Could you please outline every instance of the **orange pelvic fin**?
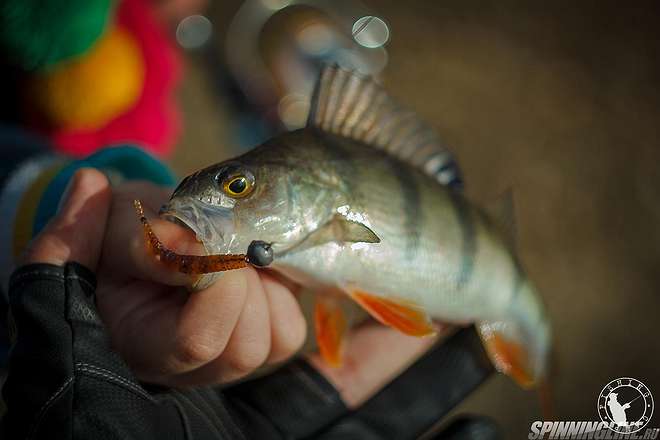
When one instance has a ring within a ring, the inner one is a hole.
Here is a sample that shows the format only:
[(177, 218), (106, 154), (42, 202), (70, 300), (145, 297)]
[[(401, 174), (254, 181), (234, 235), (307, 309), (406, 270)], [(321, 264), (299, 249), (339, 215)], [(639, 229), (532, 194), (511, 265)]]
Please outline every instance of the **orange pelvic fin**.
[(421, 306), (411, 301), (381, 297), (358, 290), (354, 290), (349, 295), (370, 314), (373, 318), (382, 323), (398, 330), (408, 335), (415, 336), (426, 336), (435, 335), (436, 331), (429, 317)]
[(482, 340), (491, 360), (494, 364), (497, 370), (509, 376), (517, 382), (521, 387), (529, 389), (537, 385), (533, 374), (530, 369), (527, 350), (519, 343), (512, 340), (502, 333), (495, 330), (484, 331), (482, 327), (480, 332)]
[(338, 303), (337, 298), (319, 295), (316, 300), (315, 307), (315, 329), (317, 342), (321, 356), (326, 363), (332, 367), (341, 367), (342, 363), (343, 347), (344, 337), (346, 329), (346, 320), (343, 312)]

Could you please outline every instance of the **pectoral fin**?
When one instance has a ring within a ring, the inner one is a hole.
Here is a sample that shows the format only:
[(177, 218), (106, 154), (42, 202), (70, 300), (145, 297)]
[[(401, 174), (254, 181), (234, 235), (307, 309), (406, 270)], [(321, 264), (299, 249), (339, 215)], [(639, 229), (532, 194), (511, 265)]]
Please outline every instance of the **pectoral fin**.
[(342, 359), (344, 336), (346, 328), (346, 320), (343, 312), (335, 298), (319, 295), (316, 300), (315, 307), (315, 329), (317, 342), (321, 356), (326, 363), (333, 367), (340, 367), (342, 363)]
[(354, 290), (350, 292), (350, 296), (370, 314), (373, 318), (382, 323), (398, 330), (408, 335), (417, 336), (427, 336), (437, 334), (429, 317), (423, 309), (417, 304), (411, 301), (381, 297), (365, 292), (358, 290)]
[(336, 215), (333, 219), (335, 234), (339, 241), (348, 242), (380, 243), (380, 239), (369, 227), (362, 223), (355, 221), (349, 220), (342, 216)]
[(363, 242), (368, 243), (379, 243), (380, 239), (369, 227), (362, 223), (347, 219), (344, 215), (336, 214), (329, 221), (307, 236), (299, 243), (284, 252), (301, 251), (330, 242), (351, 243)]
[(369, 227), (362, 223), (348, 219), (344, 216), (339, 214), (335, 214), (332, 219), (310, 235), (308, 239), (320, 244), (331, 241), (344, 242), (356, 242), (379, 243), (380, 239)]

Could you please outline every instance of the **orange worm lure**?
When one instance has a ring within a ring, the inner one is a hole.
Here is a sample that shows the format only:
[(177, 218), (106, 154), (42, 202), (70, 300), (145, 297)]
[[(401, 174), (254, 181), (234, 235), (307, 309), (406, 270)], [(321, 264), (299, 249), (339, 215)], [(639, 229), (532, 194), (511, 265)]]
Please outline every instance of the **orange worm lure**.
[(242, 268), (248, 266), (248, 259), (246, 255), (242, 254), (212, 255), (191, 255), (179, 254), (165, 247), (155, 234), (151, 226), (145, 216), (141, 202), (137, 198), (134, 202), (134, 206), (144, 229), (146, 240), (150, 250), (160, 262), (170, 268), (186, 274), (203, 274), (230, 270)]

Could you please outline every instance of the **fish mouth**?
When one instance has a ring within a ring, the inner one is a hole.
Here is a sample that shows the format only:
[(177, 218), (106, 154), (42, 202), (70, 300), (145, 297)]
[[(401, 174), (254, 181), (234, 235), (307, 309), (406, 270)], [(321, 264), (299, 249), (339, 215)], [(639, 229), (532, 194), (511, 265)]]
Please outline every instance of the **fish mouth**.
[(233, 230), (233, 216), (230, 209), (209, 209), (209, 207), (194, 200), (184, 200), (172, 199), (166, 205), (162, 206), (159, 212), (159, 216), (163, 219), (171, 222), (193, 232), (197, 241), (203, 245), (207, 254), (222, 253), (225, 243), (225, 235)]
[[(199, 222), (192, 219), (181, 212), (172, 208), (170, 202), (162, 207), (159, 212), (159, 217), (165, 220), (176, 224), (193, 233), (197, 242), (203, 244), (204, 254), (209, 255), (213, 254), (213, 248), (205, 239), (203, 229), (198, 226)], [(212, 284), (223, 273), (219, 272), (217, 273), (204, 274), (199, 276), (187, 287), (192, 291), (196, 291), (204, 289)]]
[(187, 222), (187, 219), (182, 218), (175, 213), (167, 211), (163, 211), (161, 207), (161, 211), (159, 213), (159, 217), (165, 220), (175, 224), (194, 233), (196, 241), (199, 243), (204, 243), (200, 238), (199, 234), (192, 225)]

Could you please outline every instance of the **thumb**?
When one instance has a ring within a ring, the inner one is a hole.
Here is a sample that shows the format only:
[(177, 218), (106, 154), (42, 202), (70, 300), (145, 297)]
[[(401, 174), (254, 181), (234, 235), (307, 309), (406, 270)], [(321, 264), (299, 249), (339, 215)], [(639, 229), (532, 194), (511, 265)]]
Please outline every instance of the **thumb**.
[(90, 168), (82, 168), (76, 172), (72, 178), (62, 199), (58, 213), (32, 242), (24, 254), (22, 263), (46, 263), (61, 265), (69, 261), (75, 261), (95, 271), (98, 261), (102, 244), (111, 201), (111, 190), (107, 178), (100, 171)]
[(204, 254), (203, 246), (196, 241), (194, 233), (176, 224), (158, 218), (158, 209), (168, 198), (171, 191), (167, 189), (143, 182), (130, 182), (116, 187), (113, 191), (111, 222), (108, 226), (101, 261), (103, 275), (108, 277), (105, 281), (121, 284), (133, 279), (154, 281), (160, 284), (179, 286), (191, 285), (191, 277), (168, 268), (157, 260), (148, 248), (144, 230), (136, 213), (133, 203), (135, 199), (141, 200), (145, 214), (155, 234), (164, 246), (178, 253), (189, 254)]

